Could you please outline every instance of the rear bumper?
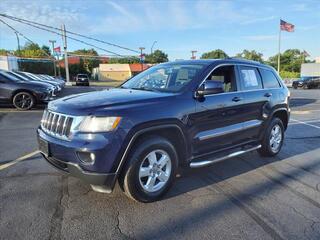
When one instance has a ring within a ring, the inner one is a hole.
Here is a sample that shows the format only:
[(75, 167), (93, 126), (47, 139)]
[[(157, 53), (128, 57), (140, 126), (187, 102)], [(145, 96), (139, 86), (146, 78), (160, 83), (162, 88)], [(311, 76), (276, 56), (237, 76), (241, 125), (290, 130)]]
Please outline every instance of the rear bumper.
[(115, 173), (98, 173), (86, 171), (81, 168), (78, 164), (69, 162), (65, 162), (52, 157), (47, 157), (43, 154), (42, 154), (45, 159), (46, 159), (48, 163), (56, 168), (82, 180), (87, 183), (94, 185), (103, 186), (106, 190), (110, 192), (112, 191), (115, 184), (117, 178), (117, 174)]

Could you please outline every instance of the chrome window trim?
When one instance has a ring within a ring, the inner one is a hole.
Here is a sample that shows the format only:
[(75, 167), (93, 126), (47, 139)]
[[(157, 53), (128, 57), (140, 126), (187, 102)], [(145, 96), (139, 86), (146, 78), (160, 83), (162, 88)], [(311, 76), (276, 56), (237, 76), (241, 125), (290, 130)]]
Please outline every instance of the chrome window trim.
[[(224, 64), (220, 64), (214, 67), (206, 76), (197, 87), (195, 91), (194, 96), (196, 99), (196, 92), (200, 87), (206, 80), (212, 72), (216, 70), (218, 68), (224, 66), (243, 66), (260, 68), (271, 71), (268, 67), (262, 66), (258, 66), (247, 64), (239, 63), (222, 63)], [(226, 92), (213, 94), (203, 95), (206, 97), (221, 95), (226, 94), (242, 93), (255, 91), (270, 90), (280, 89), (284, 88), (282, 83), (279, 84), (282, 85), (278, 88), (265, 88), (259, 89), (243, 90), (231, 92)], [(238, 84), (237, 82), (237, 86), (238, 88)], [(240, 78), (239, 81), (241, 81)], [(263, 81), (262, 79), (261, 81)], [(263, 85), (263, 82), (262, 83)]]

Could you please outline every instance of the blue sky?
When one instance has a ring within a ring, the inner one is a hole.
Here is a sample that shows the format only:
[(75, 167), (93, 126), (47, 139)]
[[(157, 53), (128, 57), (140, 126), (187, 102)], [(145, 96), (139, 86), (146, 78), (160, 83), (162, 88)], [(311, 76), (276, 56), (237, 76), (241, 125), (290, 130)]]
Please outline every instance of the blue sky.
[[(294, 33), (282, 32), (282, 49), (293, 48), (304, 49), (311, 55), (311, 59), (320, 56), (320, 0), (306, 0), (302, 1), (286, 0), (279, 1), (271, 0), (250, 1), (246, 0), (225, 1), (221, 0), (193, 1), (189, 0), (157, 1), (126, 1), (122, 0), (112, 1), (93, 0), (89, 1), (76, 0), (72, 1), (66, 0), (0, 0), (0, 12), (10, 15), (58, 27), (63, 23), (66, 25), (67, 30), (77, 32), (131, 48), (137, 49), (141, 46), (146, 47), (146, 52), (150, 52), (150, 48), (153, 42), (158, 41), (153, 49), (160, 49), (168, 53), (170, 59), (190, 59), (190, 50), (198, 50), (197, 57), (204, 52), (219, 48), (224, 50), (231, 56), (245, 49), (254, 49), (263, 53), (266, 58), (277, 53), (278, 43), (279, 21), (280, 17), (296, 26)], [(61, 46), (61, 38), (56, 35), (32, 28), (9, 20), (5, 20), (36, 43), (49, 45), (48, 39), (55, 39)], [(0, 48), (11, 49), (16, 49), (17, 45), (14, 33), (0, 22)], [(126, 51), (91, 41), (91, 43), (120, 54), (132, 54)], [(70, 51), (81, 48), (89, 48), (88, 46), (69, 40), (68, 50)], [(107, 54), (105, 51), (97, 50), (101, 54)], [(21, 46), (26, 42), (21, 38)]]

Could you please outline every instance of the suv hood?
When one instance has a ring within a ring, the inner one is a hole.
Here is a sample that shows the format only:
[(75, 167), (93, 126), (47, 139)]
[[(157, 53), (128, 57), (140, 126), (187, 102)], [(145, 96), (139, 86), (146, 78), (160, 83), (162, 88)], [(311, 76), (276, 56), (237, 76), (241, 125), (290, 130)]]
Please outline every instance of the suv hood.
[(162, 98), (176, 95), (173, 93), (156, 92), (128, 89), (114, 88), (105, 90), (92, 92), (73, 95), (58, 99), (49, 103), (48, 109), (53, 111), (67, 114), (82, 115), (86, 115), (94, 113), (97, 110), (101, 110), (113, 107), (128, 105), (128, 108), (135, 104), (144, 104), (158, 101)]

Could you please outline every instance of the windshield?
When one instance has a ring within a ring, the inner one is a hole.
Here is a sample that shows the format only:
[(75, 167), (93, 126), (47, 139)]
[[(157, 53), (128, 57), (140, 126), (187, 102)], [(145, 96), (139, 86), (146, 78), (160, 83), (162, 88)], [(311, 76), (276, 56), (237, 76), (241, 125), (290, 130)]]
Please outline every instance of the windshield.
[(302, 77), (301, 76), (300, 81), (306, 81), (311, 79), (311, 77)]
[(78, 74), (77, 77), (83, 78), (87, 78), (89, 77), (85, 74)]
[(173, 92), (178, 92), (185, 86), (192, 81), (197, 74), (203, 69), (205, 65), (195, 64), (164, 64), (166, 65), (159, 64), (161, 65), (154, 66), (130, 79), (121, 86), (123, 88), (137, 89), (144, 90), (156, 91)]

